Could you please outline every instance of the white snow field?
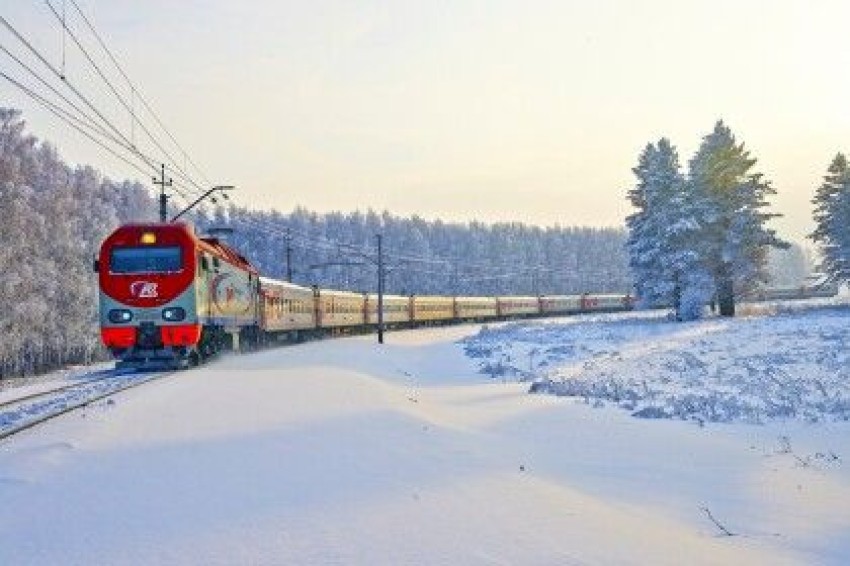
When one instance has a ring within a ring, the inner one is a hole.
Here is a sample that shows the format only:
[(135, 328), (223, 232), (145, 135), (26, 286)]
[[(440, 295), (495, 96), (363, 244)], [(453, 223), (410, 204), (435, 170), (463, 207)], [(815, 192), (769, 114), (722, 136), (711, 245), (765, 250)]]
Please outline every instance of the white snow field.
[[(639, 313), (493, 325), (482, 332), (475, 326), (387, 333), (383, 348), (371, 337), (335, 339), (234, 357), (123, 393), (115, 398), (0, 442), (0, 565), (182, 564), (537, 565), (604, 564), (847, 564), (850, 560), (850, 428), (847, 411), (850, 310), (837, 308), (681, 324)], [(571, 378), (583, 385), (564, 390)]]

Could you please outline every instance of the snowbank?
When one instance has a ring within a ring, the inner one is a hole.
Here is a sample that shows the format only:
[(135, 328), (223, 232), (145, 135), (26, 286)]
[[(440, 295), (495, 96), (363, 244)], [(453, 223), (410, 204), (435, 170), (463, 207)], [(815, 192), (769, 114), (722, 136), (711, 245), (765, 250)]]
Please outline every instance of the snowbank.
[(532, 381), (531, 392), (573, 397), (595, 406), (610, 404), (627, 410), (637, 417), (693, 420), (700, 423), (738, 421), (756, 423), (779, 419), (810, 421), (850, 421), (850, 309), (838, 307), (725, 320), (715, 319), (690, 323), (673, 323), (656, 313), (613, 317), (579, 318), (556, 323), (544, 322), (521, 323), (485, 330), (463, 342), (468, 356), (478, 359), (481, 372), (494, 377), (511, 377)]

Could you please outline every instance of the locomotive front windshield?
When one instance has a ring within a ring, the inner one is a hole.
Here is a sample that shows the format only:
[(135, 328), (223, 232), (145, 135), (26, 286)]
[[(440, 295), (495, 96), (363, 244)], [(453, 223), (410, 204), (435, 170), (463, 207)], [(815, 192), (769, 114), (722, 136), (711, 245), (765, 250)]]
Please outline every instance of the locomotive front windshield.
[(143, 247), (129, 247), (115, 248), (111, 251), (110, 260), (110, 272), (120, 274), (147, 273), (163, 273), (180, 271), (182, 267), (181, 249), (177, 246), (159, 247), (147, 246)]

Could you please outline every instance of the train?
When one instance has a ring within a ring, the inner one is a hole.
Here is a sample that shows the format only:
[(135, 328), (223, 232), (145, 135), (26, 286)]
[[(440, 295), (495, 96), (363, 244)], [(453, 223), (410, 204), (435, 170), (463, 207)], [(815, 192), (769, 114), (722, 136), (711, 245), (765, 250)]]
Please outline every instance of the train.
[(119, 368), (174, 369), (191, 367), (222, 351), (251, 349), (270, 343), (345, 333), (374, 331), (381, 320), (386, 329), (466, 322), (481, 322), (519, 318), (630, 310), (634, 305), (634, 297), (628, 294), (593, 294), (545, 296), (452, 296), (383, 294), (381, 317), (378, 312), (379, 297), (373, 293), (360, 293), (315, 287), (305, 287), (263, 276), (246, 258), (220, 239), (197, 234), (190, 223), (137, 223), (120, 226), (104, 240), (94, 263), (99, 285), (100, 334), (103, 344), (112, 352)]

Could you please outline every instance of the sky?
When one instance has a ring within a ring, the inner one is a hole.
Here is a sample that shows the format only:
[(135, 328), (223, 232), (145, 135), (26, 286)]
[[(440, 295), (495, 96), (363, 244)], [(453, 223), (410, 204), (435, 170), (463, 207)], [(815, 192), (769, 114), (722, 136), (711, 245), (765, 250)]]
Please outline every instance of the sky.
[[(289, 211), (299, 204), (317, 211), (388, 210), (396, 214), (454, 221), (516, 221), (539, 225), (621, 226), (631, 210), (624, 196), (635, 180), (631, 170), (644, 146), (664, 136), (672, 139), (684, 166), (718, 119), (723, 119), (758, 160), (757, 167), (777, 189), (771, 209), (784, 216), (771, 224), (784, 237), (800, 242), (812, 228), (810, 200), (834, 154), (849, 147), (850, 114), (842, 109), (850, 97), (850, 53), (845, 40), (850, 4), (842, 1), (730, 1), (604, 0), (591, 2), (467, 1), (181, 1), (77, 0), (140, 92), (205, 175), (199, 185), (236, 184), (235, 203), (251, 208)], [(33, 134), (53, 141), (68, 161), (92, 164), (113, 177), (150, 180), (109, 155), (0, 79), (0, 105), (23, 109)], [(57, 67), (61, 64), (63, 33), (46, 2), (5, 1), (0, 13)], [(65, 75), (141, 146), (148, 143), (125, 109), (106, 91), (65, 34)], [(68, 26), (95, 55), (128, 101), (130, 89), (112, 68), (68, 0), (51, 0), (60, 13), (64, 1)], [(0, 26), (0, 44), (23, 56), (21, 44)], [(0, 52), (0, 70), (24, 78), (24, 72)], [(153, 132), (159, 128), (152, 118), (140, 115)]]

